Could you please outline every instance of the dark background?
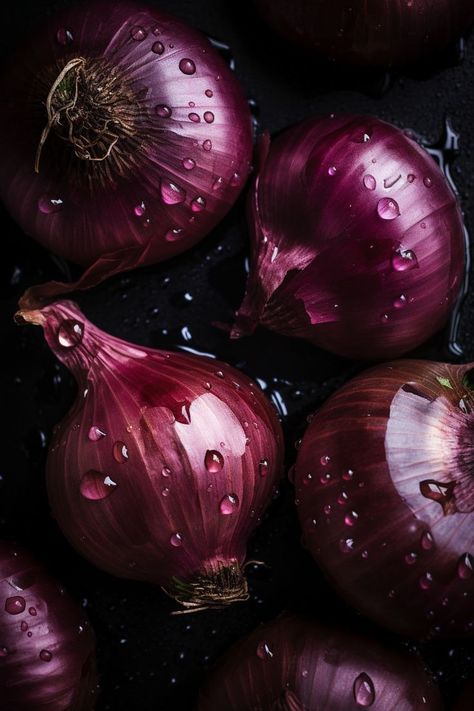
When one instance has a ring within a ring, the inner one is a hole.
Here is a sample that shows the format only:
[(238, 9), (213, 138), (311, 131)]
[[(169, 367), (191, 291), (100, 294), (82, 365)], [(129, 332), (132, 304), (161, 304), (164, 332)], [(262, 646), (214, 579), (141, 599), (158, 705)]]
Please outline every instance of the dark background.
[[(175, 606), (160, 590), (149, 585), (115, 579), (93, 568), (69, 547), (50, 516), (44, 486), (44, 465), (52, 427), (66, 413), (76, 389), (69, 373), (55, 361), (37, 329), (13, 326), (12, 318), (18, 297), (30, 283), (65, 276), (62, 265), (22, 233), (4, 210), (0, 211), (1, 234), (5, 247), (0, 267), (0, 342), (3, 348), (0, 387), (2, 402), (0, 476), (0, 537), (17, 539), (38, 553), (86, 608), (97, 634), (101, 692), (98, 711), (190, 709), (205, 672), (229, 645), (261, 621), (271, 619), (283, 609), (305, 610), (350, 626), (362, 628), (385, 640), (391, 637), (346, 608), (326, 584), (300, 544), (291, 486), (285, 482), (249, 546), (249, 558), (266, 561), (268, 568), (249, 568), (251, 600), (224, 610), (170, 617)], [(171, 262), (117, 277), (77, 299), (89, 318), (103, 328), (132, 342), (158, 347), (188, 347), (215, 354), (257, 379), (270, 397), (281, 406), (288, 446), (288, 466), (294, 461), (294, 443), (303, 433), (306, 416), (364, 364), (347, 362), (297, 342), (259, 331), (253, 338), (232, 343), (212, 322), (229, 322), (243, 294), (247, 240), (242, 199), (219, 227), (197, 247)], [(452, 169), (467, 220), (474, 212), (473, 176), (474, 114), (474, 36), (467, 44), (463, 63), (456, 62), (454, 53), (439, 58), (440, 70), (428, 75), (363, 78), (293, 58), (285, 41), (273, 39), (252, 14), (252, 3), (212, 0), (163, 0), (154, 4), (230, 44), (243, 89), (258, 103), (260, 124), (274, 132), (315, 112), (368, 112), (415, 131), (434, 143), (441, 135), (446, 115), (460, 135), (460, 152)], [(415, 645), (404, 639), (401, 644), (419, 648), (441, 684), (446, 700), (454, 699), (463, 678), (474, 675), (474, 644), (470, 642)], [(24, 0), (1, 5), (2, 55), (7, 54), (48, 16), (67, 3)], [(474, 289), (464, 304), (459, 340), (466, 360), (474, 360)], [(447, 359), (443, 336), (419, 351), (417, 355)]]

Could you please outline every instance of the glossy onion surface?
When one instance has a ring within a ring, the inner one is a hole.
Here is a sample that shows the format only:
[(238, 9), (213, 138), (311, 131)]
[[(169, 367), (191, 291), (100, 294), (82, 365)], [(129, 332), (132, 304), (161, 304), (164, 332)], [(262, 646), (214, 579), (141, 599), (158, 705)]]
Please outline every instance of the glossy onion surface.
[(375, 711), (411, 711), (420, 710), (439, 711), (441, 707), (438, 691), (417, 659), (363, 637), (299, 617), (283, 617), (259, 627), (232, 648), (201, 692), (198, 711), (215, 711), (222, 709), (233, 711), (353, 711), (369, 707)]
[(252, 263), (245, 299), (238, 313), (233, 337), (251, 332), (258, 323), (283, 334), (297, 336), (340, 355), (357, 358), (385, 358), (397, 356), (421, 344), (444, 324), (458, 295), (464, 271), (464, 231), (459, 205), (445, 178), (429, 154), (403, 131), (372, 116), (332, 115), (306, 121), (282, 134), (273, 142), (256, 179), (250, 201), (249, 219), (252, 232)]
[(421, 361), (406, 360), (374, 368), (351, 381), (331, 397), (312, 419), (299, 449), (295, 471), (296, 498), (305, 544), (341, 595), (353, 605), (380, 624), (407, 636), (472, 636), (474, 631), (474, 415), (473, 364), (458, 366)]
[(16, 544), (0, 541), (0, 708), (4, 711), (92, 711), (95, 704), (96, 683), (95, 660), (95, 639), (87, 618), (79, 603), (69, 597), (59, 583), (52, 578), (35, 558)]

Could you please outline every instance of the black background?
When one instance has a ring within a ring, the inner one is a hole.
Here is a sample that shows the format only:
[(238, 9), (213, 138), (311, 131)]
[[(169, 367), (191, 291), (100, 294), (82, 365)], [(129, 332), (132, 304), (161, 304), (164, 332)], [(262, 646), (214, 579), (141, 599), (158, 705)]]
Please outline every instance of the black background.
[[(365, 630), (385, 640), (391, 637), (348, 609), (328, 587), (301, 546), (291, 486), (285, 482), (249, 546), (249, 558), (266, 561), (268, 568), (249, 568), (251, 600), (228, 609), (171, 617), (175, 605), (153, 586), (115, 579), (93, 568), (68, 546), (49, 514), (44, 485), (44, 469), (47, 447), (53, 425), (63, 416), (74, 398), (75, 386), (69, 373), (53, 359), (38, 329), (17, 327), (11, 322), (18, 297), (29, 284), (64, 275), (64, 266), (23, 234), (3, 209), (0, 213), (2, 240), (0, 338), (3, 350), (0, 383), (2, 405), (0, 463), (0, 537), (18, 540), (37, 552), (87, 609), (97, 635), (101, 692), (98, 709), (156, 711), (191, 709), (204, 673), (227, 647), (260, 621), (271, 619), (283, 609), (302, 610)], [(294, 461), (294, 444), (304, 431), (305, 417), (346, 379), (364, 367), (318, 351), (304, 344), (259, 331), (253, 338), (232, 343), (213, 322), (229, 322), (243, 294), (247, 237), (241, 199), (223, 223), (202, 243), (176, 260), (115, 278), (77, 299), (89, 318), (103, 328), (130, 341), (155, 347), (190, 347), (215, 354), (260, 380), (269, 396), (284, 402), (288, 466)], [(468, 42), (463, 63), (453, 62), (451, 55), (439, 58), (440, 71), (404, 76), (366, 79), (294, 57), (284, 39), (273, 39), (253, 14), (252, 3), (212, 0), (162, 0), (155, 4), (231, 45), (238, 76), (248, 96), (257, 100), (260, 124), (273, 132), (315, 113), (342, 111), (374, 114), (436, 142), (448, 115), (461, 138), (461, 149), (453, 170), (467, 220), (474, 214), (473, 171), (474, 119), (474, 36)], [(401, 644), (420, 649), (441, 684), (446, 700), (453, 701), (463, 678), (474, 675), (474, 646), (472, 642), (414, 644), (402, 639)], [(67, 2), (24, 1), (1, 4), (2, 54), (7, 54), (46, 18)], [(464, 305), (460, 334), (465, 360), (474, 360), (474, 293), (472, 289)], [(417, 352), (430, 358), (447, 359), (442, 337)], [(192, 339), (186, 341), (181, 330), (187, 325)]]

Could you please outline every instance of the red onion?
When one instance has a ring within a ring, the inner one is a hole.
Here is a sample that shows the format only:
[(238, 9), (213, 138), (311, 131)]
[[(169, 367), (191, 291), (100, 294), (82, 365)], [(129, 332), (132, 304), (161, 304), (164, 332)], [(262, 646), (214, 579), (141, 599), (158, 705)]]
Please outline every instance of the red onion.
[(474, 394), (473, 364), (456, 366), (425, 361), (406, 360), (376, 367), (357, 377), (333, 395), (312, 419), (299, 450), (295, 470), (296, 499), (306, 545), (339, 592), (352, 604), (377, 622), (397, 632), (412, 636), (472, 636), (474, 632), (474, 486), (473, 466)]
[(310, 51), (347, 65), (371, 69), (383, 69), (398, 68), (425, 61), (451, 45), (462, 35), (466, 33), (474, 19), (474, 8), (471, 0), (388, 0), (335, 0), (329, 3), (325, 0), (257, 0), (264, 19), (287, 39)]
[(269, 502), (282, 467), (282, 434), (274, 410), (251, 380), (229, 366), (206, 358), (154, 350), (130, 344), (106, 334), (87, 321), (76, 305), (70, 302), (58, 302), (39, 311), (19, 312), (18, 319), (42, 325), (51, 350), (72, 372), (78, 383), (77, 400), (54, 434), (47, 464), (47, 481), (50, 504), (60, 527), (74, 546), (93, 563), (115, 575), (157, 583), (185, 607), (193, 608), (247, 599), (247, 584), (242, 571), (247, 540)]
[(256, 629), (245, 639), (234, 646), (201, 693), (197, 711), (213, 711), (224, 709), (239, 711), (348, 711), (369, 707), (375, 711), (412, 711), (426, 709), (438, 711), (441, 707), (438, 691), (417, 659), (353, 633), (328, 627), (322, 624), (297, 617), (284, 617)]
[(244, 301), (239, 311), (233, 337), (251, 332), (258, 323), (286, 335), (298, 336), (336, 353), (355, 358), (384, 358), (397, 356), (422, 343), (443, 325), (459, 292), (464, 269), (463, 224), (455, 196), (433, 159), (404, 132), (373, 117), (331, 115), (301, 123), (275, 140), (255, 182), (250, 204), (253, 262)]
[(4, 72), (0, 85), (3, 101), (0, 113), (0, 195), (22, 229), (57, 254), (89, 268), (76, 285), (52, 285), (31, 293), (30, 300), (77, 288), (85, 288), (116, 272), (167, 259), (186, 250), (207, 235), (234, 203), (246, 179), (251, 159), (251, 125), (249, 109), (236, 79), (220, 55), (203, 35), (152, 7), (123, 1), (93, 3), (66, 10), (37, 32)]
[(28, 552), (12, 544), (0, 540), (0, 707), (6, 711), (91, 711), (95, 704), (96, 679), (94, 635), (83, 610)]

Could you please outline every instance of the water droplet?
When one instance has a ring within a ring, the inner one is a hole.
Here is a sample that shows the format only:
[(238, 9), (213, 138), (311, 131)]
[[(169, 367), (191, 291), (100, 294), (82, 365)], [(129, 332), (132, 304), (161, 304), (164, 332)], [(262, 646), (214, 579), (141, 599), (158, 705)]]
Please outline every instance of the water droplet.
[(164, 487), (161, 492), (164, 497), (167, 497), (169, 495), (170, 491), (170, 489), (168, 487)]
[(216, 178), (213, 183), (212, 188), (215, 191), (222, 189), (224, 185), (224, 179), (220, 176)]
[(261, 459), (258, 466), (259, 475), (262, 477), (266, 477), (268, 473), (269, 465), (269, 463), (267, 459)]
[(5, 611), (10, 614), (14, 615), (20, 614), (25, 610), (26, 602), (24, 598), (20, 596), (14, 596), (6, 599), (5, 604)]
[(156, 54), (160, 55), (164, 53), (165, 48), (162, 42), (158, 41), (157, 41), (153, 43), (152, 47), (152, 51)]
[(407, 180), (409, 183), (413, 183), (416, 177), (414, 174), (408, 174), (407, 176)]
[(144, 28), (139, 26), (136, 26), (131, 29), (130, 34), (131, 38), (135, 41), (143, 41), (147, 36), (147, 32)]
[(458, 562), (457, 571), (458, 577), (463, 580), (469, 579), (473, 576), (474, 572), (474, 559), (472, 555), (468, 553), (464, 553), (461, 557)]
[(220, 503), (220, 510), (221, 514), (226, 515), (230, 515), (235, 513), (238, 508), (239, 504), (239, 500), (236, 494), (228, 494), (223, 497)]
[(358, 514), (356, 511), (352, 511), (347, 513), (344, 519), (346, 525), (350, 526), (354, 526), (356, 523), (358, 518)]
[(401, 272), (417, 268), (418, 268), (418, 261), (415, 252), (409, 249), (405, 249), (401, 247), (394, 252), (391, 259), (393, 270)]
[(170, 477), (171, 473), (171, 469), (169, 467), (165, 466), (163, 466), (161, 473), (163, 477), (167, 478)]
[(310, 485), (312, 483), (313, 479), (313, 477), (311, 473), (307, 473), (303, 478), (303, 485), (306, 486)]
[(207, 450), (205, 456), (204, 461), (206, 469), (211, 473), (216, 473), (222, 470), (224, 463), (224, 459), (222, 455), (219, 451), (215, 450)]
[(205, 90), (205, 94), (208, 98), (212, 98), (213, 96), (213, 91), (211, 89), (207, 89)]
[(39, 656), (41, 660), (45, 662), (49, 662), (53, 659), (53, 654), (48, 650), (44, 649), (40, 651)]
[(347, 481), (353, 480), (352, 479), (354, 475), (354, 471), (350, 469), (348, 469), (342, 474), (342, 478)]
[(141, 203), (136, 205), (134, 208), (134, 213), (137, 217), (141, 217), (145, 214), (146, 208), (145, 203), (142, 201)]
[(337, 500), (338, 504), (343, 505), (347, 502), (348, 498), (348, 494), (344, 491), (342, 491), (339, 495)]
[(222, 379), (225, 377), (224, 374), (222, 370), (220, 370), (216, 372), (216, 376)]
[(388, 323), (390, 319), (389, 315), (386, 313), (385, 313), (380, 316), (380, 322), (384, 324)]
[(170, 107), (168, 105), (164, 104), (160, 104), (155, 107), (155, 111), (158, 116), (162, 118), (168, 118), (172, 115), (172, 111)]
[(96, 426), (92, 426), (88, 433), (88, 439), (95, 442), (106, 436), (106, 432), (102, 430), (98, 427)]
[(188, 114), (188, 118), (193, 122), (198, 123), (196, 122), (200, 122), (200, 118), (198, 114), (194, 112), (192, 112)]
[(207, 111), (205, 113), (204, 111), (203, 117), (206, 123), (211, 123), (213, 122), (215, 117), (214, 116), (213, 112)]
[(331, 514), (332, 510), (332, 508), (330, 504), (326, 504), (325, 506), (324, 504), (323, 510), (324, 514), (328, 516)]
[(37, 611), (35, 607), (30, 607), (28, 610), (28, 611), (31, 616), (35, 616), (37, 615)]
[(271, 659), (273, 657), (273, 653), (270, 647), (266, 641), (260, 641), (257, 646), (256, 652), (258, 657), (263, 660)]
[(58, 330), (57, 337), (60, 345), (65, 348), (73, 348), (81, 342), (83, 335), (83, 324), (73, 319), (64, 319), (62, 322)]
[(330, 166), (328, 169), (328, 173), (330, 176), (334, 176), (336, 174), (337, 170), (336, 166)]
[(176, 241), (180, 239), (184, 236), (182, 228), (172, 228), (166, 233), (165, 238), (166, 240), (171, 242)]
[(339, 545), (340, 549), (343, 553), (348, 553), (354, 550), (354, 540), (351, 538), (345, 538), (347, 539), (342, 539), (339, 541)]
[(371, 191), (375, 190), (376, 186), (376, 181), (375, 177), (369, 174), (368, 174), (364, 176), (363, 181), (365, 188)]
[(22, 621), (20, 625), (20, 629), (22, 632), (26, 632), (28, 629), (28, 623), (26, 621)]
[(51, 214), (56, 213), (61, 211), (63, 207), (63, 200), (59, 198), (52, 198), (48, 196), (42, 196), (38, 201), (38, 207), (40, 211), (44, 214)]
[(328, 484), (332, 477), (330, 473), (325, 473), (320, 476), (320, 483), (324, 485)]
[(418, 557), (416, 553), (414, 552), (410, 552), (405, 555), (405, 561), (408, 565), (412, 565), (416, 562)]
[(196, 196), (191, 202), (191, 208), (193, 212), (199, 212), (206, 208), (206, 201), (203, 197), (199, 196)]
[(175, 533), (170, 536), (170, 542), (173, 547), (178, 547), (182, 546), (183, 538), (182, 540), (182, 535), (178, 532)]
[(170, 205), (179, 204), (185, 201), (186, 195), (185, 190), (173, 183), (166, 180), (161, 180), (161, 197), (164, 203)]
[(392, 220), (396, 218), (400, 215), (400, 211), (398, 203), (394, 200), (390, 198), (383, 198), (378, 201), (377, 206), (377, 212), (380, 218), (386, 220)]
[(182, 164), (185, 169), (189, 171), (193, 169), (194, 169), (196, 164), (194, 160), (190, 158), (187, 158), (183, 159)]
[(113, 448), (113, 455), (116, 461), (120, 463), (123, 463), (127, 461), (129, 457), (128, 449), (124, 442), (120, 441), (115, 441)]
[(4, 657), (7, 656), (8, 652), (8, 651), (7, 647), (1, 646), (0, 647), (0, 657)]
[(191, 59), (187, 58), (183, 58), (179, 63), (179, 68), (182, 73), (187, 75), (191, 75), (195, 73), (196, 69), (196, 65), (195, 64)]
[(329, 456), (325, 455), (320, 458), (320, 461), (321, 465), (325, 466), (328, 465), (331, 460), (331, 459)]
[(72, 43), (74, 39), (73, 34), (70, 29), (64, 28), (59, 28), (56, 34), (56, 38), (58, 43), (63, 46), (66, 46)]
[(425, 187), (430, 188), (431, 188), (433, 183), (431, 178), (429, 177), (425, 177), (423, 180)]
[(363, 707), (369, 707), (375, 702), (375, 690), (374, 685), (370, 677), (364, 671), (358, 675), (353, 684), (353, 693), (354, 699), (357, 705)]
[(407, 297), (403, 294), (402, 294), (394, 300), (393, 305), (395, 308), (400, 309), (404, 307), (407, 303)]
[(100, 500), (107, 497), (116, 490), (116, 484), (109, 476), (94, 470), (89, 470), (82, 478), (80, 484), (80, 490), (82, 495), (89, 500)]
[(419, 583), (421, 590), (425, 590), (429, 589), (433, 581), (433, 579), (431, 573), (427, 572), (419, 579)]
[(446, 515), (450, 513), (455, 503), (453, 502), (455, 482), (442, 482), (431, 479), (429, 480), (424, 480), (419, 484), (420, 492), (424, 497), (438, 503), (442, 507), (443, 511)]
[(212, 148), (212, 144), (211, 140), (207, 139), (203, 142), (202, 146), (205, 151), (210, 151)]

